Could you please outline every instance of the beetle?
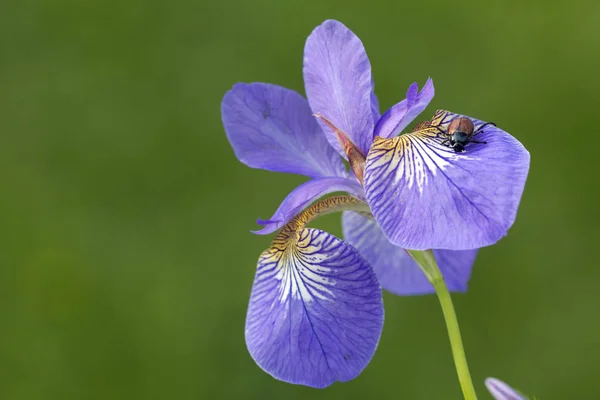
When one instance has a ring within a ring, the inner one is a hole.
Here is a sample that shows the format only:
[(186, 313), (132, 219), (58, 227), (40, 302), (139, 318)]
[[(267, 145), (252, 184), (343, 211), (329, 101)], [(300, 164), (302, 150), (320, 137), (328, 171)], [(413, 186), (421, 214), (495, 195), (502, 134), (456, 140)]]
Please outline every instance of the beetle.
[(475, 130), (474, 124), (469, 118), (463, 117), (455, 117), (450, 123), (446, 132), (440, 129), (447, 138), (441, 142), (441, 144), (453, 148), (455, 152), (462, 152), (465, 150), (465, 146), (469, 143), (487, 144), (487, 142), (474, 140), (472, 139), (482, 132), (484, 127), (489, 125), (492, 126), (496, 126), (496, 124), (492, 122), (485, 123)]

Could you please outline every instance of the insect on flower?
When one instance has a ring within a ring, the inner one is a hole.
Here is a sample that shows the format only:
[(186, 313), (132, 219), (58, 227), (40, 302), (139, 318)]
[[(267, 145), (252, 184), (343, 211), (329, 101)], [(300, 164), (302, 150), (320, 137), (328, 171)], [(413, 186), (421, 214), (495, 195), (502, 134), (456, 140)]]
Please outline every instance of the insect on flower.
[(449, 136), (441, 143), (453, 148), (455, 152), (463, 152), (467, 143), (487, 144), (487, 142), (472, 139), (483, 131), (484, 126), (496, 126), (496, 124), (492, 122), (485, 123), (476, 129), (471, 119), (464, 117), (458, 117), (451, 121), (447, 132), (442, 131), (444, 135)]
[(445, 113), (443, 110), (437, 110), (431, 121), (424, 121), (418, 124), (412, 129), (411, 133), (418, 134), (436, 133), (444, 138), (441, 144), (451, 148), (457, 153), (465, 151), (465, 147), (468, 143), (487, 144), (487, 141), (473, 140), (474, 137), (484, 132), (483, 128), (487, 126), (496, 126), (495, 122), (490, 122), (482, 123), (476, 130), (474, 122), (469, 118), (462, 116), (457, 116), (452, 119), (445, 130), (440, 125)]

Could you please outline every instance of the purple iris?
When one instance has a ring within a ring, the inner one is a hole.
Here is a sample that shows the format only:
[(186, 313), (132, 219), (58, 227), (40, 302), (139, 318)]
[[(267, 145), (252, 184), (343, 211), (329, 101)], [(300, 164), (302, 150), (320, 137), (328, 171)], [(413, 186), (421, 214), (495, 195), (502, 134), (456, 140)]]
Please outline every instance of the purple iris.
[(527, 400), (526, 398), (508, 385), (502, 381), (498, 379), (490, 377), (485, 380), (485, 384), (489, 391), (496, 400)]
[[(360, 39), (340, 22), (328, 20), (316, 28), (306, 40), (303, 70), (307, 100), (294, 91), (266, 83), (237, 84), (225, 96), (222, 103), (222, 118), (226, 133), (238, 159), (250, 167), (306, 175), (312, 179), (295, 188), (284, 200), (271, 218), (257, 221), (264, 227), (257, 234), (269, 234), (281, 229), (286, 230), (316, 200), (329, 193), (344, 192), (368, 203), (367, 212), (344, 211), (342, 223), (345, 241), (324, 232), (299, 226), (292, 243), (278, 237), (260, 259), (249, 306), (246, 329), (247, 345), (255, 361), (270, 374), (285, 381), (319, 387), (354, 378), (367, 365), (377, 346), (383, 322), (383, 308), (379, 286), (399, 295), (432, 293), (433, 287), (404, 249), (432, 249), (450, 291), (465, 291), (478, 248), (495, 243), (504, 235), (514, 220), (529, 166), (529, 154), (518, 141), (502, 130), (490, 125), (476, 138), (488, 144), (467, 144), (462, 154), (443, 144), (441, 134), (458, 115), (448, 112), (435, 113), (435, 128), (398, 136), (428, 105), (435, 92), (430, 79), (419, 93), (417, 83), (410, 85), (405, 99), (380, 116), (369, 61)], [(344, 139), (354, 152), (363, 155), (363, 164), (348, 173), (343, 162), (349, 153)], [(471, 119), (477, 128), (484, 123)]]

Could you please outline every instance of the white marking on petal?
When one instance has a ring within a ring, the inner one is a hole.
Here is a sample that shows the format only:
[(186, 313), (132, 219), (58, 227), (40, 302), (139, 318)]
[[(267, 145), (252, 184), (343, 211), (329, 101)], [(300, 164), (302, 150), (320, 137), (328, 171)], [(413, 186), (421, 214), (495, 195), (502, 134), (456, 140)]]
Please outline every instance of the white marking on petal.
[[(464, 152), (456, 153), (451, 147), (441, 144), (447, 136), (447, 124), (451, 119), (448, 112), (439, 111), (430, 122), (420, 124), (416, 131), (391, 139), (376, 137), (367, 157), (364, 183), (366, 198), (376, 221), (391, 242), (400, 247), (415, 249), (435, 248), (465, 250), (484, 246), (494, 243), (504, 236), (514, 221), (529, 167), (529, 154), (519, 142), (505, 132), (493, 126), (487, 127), (476, 139), (487, 144), (468, 144)], [(481, 126), (480, 121), (474, 120), (475, 126)]]
[[(383, 306), (381, 289), (373, 270), (354, 247), (339, 239), (322, 231), (304, 228), (281, 236), (260, 257), (248, 309), (245, 333), (248, 350), (258, 365), (274, 377), (287, 382), (317, 387), (325, 387), (336, 381), (346, 381), (354, 378), (364, 369), (375, 351), (381, 332), (383, 321)], [(320, 260), (320, 265), (313, 264)]]
[(329, 287), (334, 286), (336, 281), (326, 276), (331, 274), (332, 270), (320, 264), (340, 252), (335, 250), (324, 255), (322, 250), (329, 251), (318, 236), (312, 238), (307, 236), (294, 247), (271, 255), (273, 261), (276, 265), (275, 279), (280, 281), (277, 299), (282, 303), (286, 302), (290, 296), (293, 299), (300, 299), (306, 302), (311, 302), (316, 298), (322, 300), (333, 300), (335, 296)]
[(398, 149), (390, 154), (380, 158), (375, 164), (377, 166), (388, 164), (388, 169), (396, 169), (393, 180), (394, 185), (404, 179), (409, 190), (416, 184), (421, 195), (429, 180), (429, 175), (436, 176), (438, 170), (444, 171), (451, 166), (454, 161), (461, 160), (475, 160), (477, 159), (465, 154), (457, 153), (452, 149), (439, 143), (439, 139), (435, 139), (417, 134), (406, 134), (399, 137)]

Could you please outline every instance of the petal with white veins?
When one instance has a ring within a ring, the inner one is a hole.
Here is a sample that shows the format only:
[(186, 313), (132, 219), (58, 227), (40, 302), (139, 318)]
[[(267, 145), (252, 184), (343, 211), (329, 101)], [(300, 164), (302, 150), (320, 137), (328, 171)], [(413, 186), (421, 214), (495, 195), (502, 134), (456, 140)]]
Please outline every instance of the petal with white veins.
[(383, 327), (383, 306), (381, 289), (373, 270), (352, 246), (328, 233), (316, 229), (304, 228), (282, 239), (280, 233), (271, 247), (260, 256), (247, 314), (245, 335), (247, 346), (252, 357), (261, 368), (276, 378), (287, 382), (321, 388), (328, 386), (337, 381), (346, 381), (355, 378), (367, 365), (375, 352)]
[[(413, 250), (440, 249), (463, 250), (474, 249), (493, 244), (503, 237), (514, 222), (529, 169), (530, 155), (518, 140), (499, 128), (489, 125), (475, 138), (488, 144), (468, 143), (464, 152), (457, 153), (451, 148), (442, 144), (445, 137), (435, 129), (431, 129), (408, 133), (391, 139), (376, 137), (367, 158), (365, 170), (365, 192), (368, 203), (377, 222), (390, 241), (400, 247)], [(432, 124), (446, 132), (451, 120), (459, 115), (440, 110), (435, 114)], [(482, 121), (472, 119), (476, 128), (483, 125)]]

